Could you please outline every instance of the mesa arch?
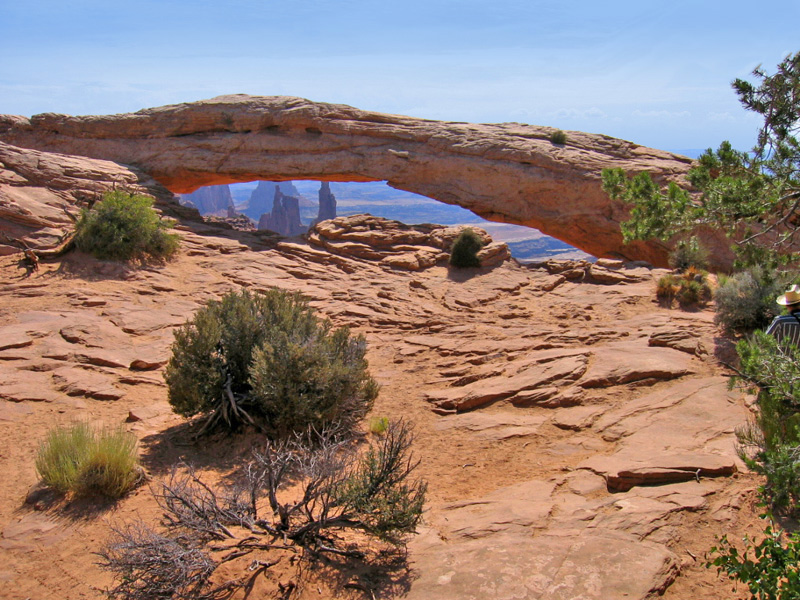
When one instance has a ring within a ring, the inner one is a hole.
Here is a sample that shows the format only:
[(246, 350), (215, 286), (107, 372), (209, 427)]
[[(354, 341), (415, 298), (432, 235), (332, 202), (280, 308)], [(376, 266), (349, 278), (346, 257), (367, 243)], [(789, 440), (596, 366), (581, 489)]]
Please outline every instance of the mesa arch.
[(176, 193), (188, 193), (201, 186), (263, 179), (270, 180), (387, 181), (390, 186), (461, 206), (489, 220), (531, 226), (596, 256), (614, 256), (665, 264), (668, 248), (661, 242), (623, 243), (618, 224), (628, 218), (626, 206), (610, 200), (601, 189), (600, 174), (604, 167), (620, 167), (629, 172), (649, 171), (658, 180), (680, 180), (692, 164), (690, 159), (607, 136), (569, 131), (565, 145), (555, 145), (548, 140), (555, 129), (514, 123), (478, 124), (436, 121), (364, 111), (349, 106), (314, 102), (299, 98), (232, 95), (196, 102), (153, 108), (127, 114), (79, 117), (47, 113), (29, 118), (0, 114), (0, 141), (24, 148), (103, 159), (135, 167)]

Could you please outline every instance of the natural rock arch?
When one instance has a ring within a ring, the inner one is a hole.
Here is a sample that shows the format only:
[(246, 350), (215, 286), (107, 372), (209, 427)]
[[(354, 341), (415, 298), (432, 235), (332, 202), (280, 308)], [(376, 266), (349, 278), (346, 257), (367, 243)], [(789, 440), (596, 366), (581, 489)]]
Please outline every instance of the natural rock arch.
[(610, 200), (601, 189), (600, 174), (604, 167), (620, 167), (630, 172), (648, 171), (658, 180), (680, 180), (692, 163), (688, 158), (602, 135), (569, 131), (564, 145), (548, 141), (555, 129), (514, 123), (476, 124), (435, 121), (364, 111), (344, 105), (317, 103), (299, 98), (231, 95), (198, 102), (148, 109), (130, 114), (76, 117), (49, 113), (30, 117), (0, 116), (0, 141), (26, 148), (104, 159), (137, 167), (174, 192), (190, 192), (203, 185), (259, 180), (387, 181), (393, 187), (464, 207), (487, 219), (533, 227), (597, 256), (618, 256), (665, 264), (667, 245), (657, 242), (623, 244), (619, 224), (627, 218), (626, 206)]

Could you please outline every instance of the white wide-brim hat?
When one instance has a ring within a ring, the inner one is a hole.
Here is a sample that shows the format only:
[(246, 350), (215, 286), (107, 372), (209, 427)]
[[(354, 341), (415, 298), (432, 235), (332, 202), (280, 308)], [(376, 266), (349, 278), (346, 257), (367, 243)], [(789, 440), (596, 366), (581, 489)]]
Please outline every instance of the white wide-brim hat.
[(800, 286), (796, 285), (792, 285), (785, 293), (777, 298), (776, 302), (781, 305), (788, 306), (800, 303)]

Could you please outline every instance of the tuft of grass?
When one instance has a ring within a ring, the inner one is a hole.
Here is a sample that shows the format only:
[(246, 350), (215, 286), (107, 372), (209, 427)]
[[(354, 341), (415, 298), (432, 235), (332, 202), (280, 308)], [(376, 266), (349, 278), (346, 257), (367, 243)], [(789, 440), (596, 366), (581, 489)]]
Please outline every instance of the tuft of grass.
[(35, 462), (37, 471), (44, 484), (62, 493), (72, 492), (78, 495), (101, 495), (113, 498), (119, 498), (135, 487), (141, 477), (137, 453), (136, 437), (120, 428), (94, 429), (86, 423), (77, 423), (67, 427), (57, 427), (49, 432), (44, 442), (40, 445)]
[(389, 421), (388, 417), (375, 417), (370, 420), (369, 425), (369, 430), (372, 434), (377, 435), (383, 435), (389, 427)]
[(550, 135), (549, 139), (552, 144), (557, 145), (564, 145), (567, 140), (567, 136), (565, 132), (561, 130), (556, 130)]
[(711, 299), (712, 293), (707, 278), (707, 273), (691, 265), (680, 274), (671, 273), (663, 276), (658, 280), (656, 288), (656, 295), (658, 299), (670, 305), (675, 298), (683, 309), (696, 305), (704, 305)]
[(37, 472), (46, 485), (60, 492), (64, 493), (73, 489), (79, 476), (81, 465), (90, 451), (93, 435), (91, 429), (87, 423), (77, 423), (68, 428), (59, 427), (50, 431), (45, 441), (40, 445), (35, 463)]

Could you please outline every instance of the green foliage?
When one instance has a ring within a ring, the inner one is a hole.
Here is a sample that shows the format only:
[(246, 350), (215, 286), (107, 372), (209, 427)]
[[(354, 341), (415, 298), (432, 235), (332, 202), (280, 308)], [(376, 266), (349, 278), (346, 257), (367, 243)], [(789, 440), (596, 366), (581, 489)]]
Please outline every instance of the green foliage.
[(738, 152), (724, 141), (717, 151), (706, 150), (688, 176), (688, 184), (699, 193), (695, 198), (672, 182), (663, 190), (654, 183), (648, 173), (640, 173), (629, 179), (621, 169), (603, 170), (603, 188), (611, 197), (631, 204), (631, 219), (621, 226), (625, 240), (658, 238), (666, 240), (704, 225), (724, 230), (740, 252), (741, 263), (751, 265), (766, 260), (784, 262), (797, 258), (793, 243), (800, 224), (800, 218), (796, 213), (800, 203), (800, 144), (796, 137), (800, 120), (800, 52), (783, 60), (774, 75), (769, 76), (760, 67), (752, 73), (760, 81), (759, 85), (736, 79), (733, 86), (743, 106), (763, 116), (764, 122), (759, 134), (758, 143), (751, 153)]
[(561, 130), (556, 130), (550, 135), (549, 140), (552, 144), (557, 145), (564, 145), (567, 140), (567, 136), (565, 132)]
[(153, 200), (146, 196), (129, 194), (119, 191), (113, 191), (105, 194), (103, 199), (90, 210), (83, 212), (76, 226), (75, 244), (78, 249), (93, 254), (96, 258), (124, 261), (135, 259), (165, 259), (174, 255), (178, 248), (179, 236), (168, 231), (173, 225), (163, 220), (153, 208)]
[(764, 329), (780, 311), (775, 301), (778, 295), (787, 288), (788, 280), (786, 276), (772, 269), (756, 266), (745, 269), (729, 277), (720, 275), (717, 289), (714, 295), (716, 312), (714, 320), (728, 332), (750, 332), (756, 329)]
[(377, 435), (383, 435), (386, 431), (389, 426), (389, 421), (388, 417), (375, 417), (370, 420), (369, 425), (369, 430), (372, 434)]
[(751, 600), (797, 600), (800, 596), (800, 534), (794, 533), (787, 536), (780, 529), (776, 529), (770, 524), (765, 529), (763, 538), (759, 544), (745, 536), (745, 548), (741, 553), (724, 535), (710, 551), (711, 560), (706, 563), (707, 567), (716, 567), (719, 574), (724, 573), (731, 580), (747, 585)]
[(169, 401), (177, 413), (187, 416), (210, 414), (209, 426), (222, 423), (233, 430), (245, 422), (255, 424), (273, 436), (279, 437), (311, 427), (324, 427), (337, 423), (348, 431), (366, 414), (378, 392), (378, 386), (368, 373), (368, 364), (365, 358), (366, 342), (363, 336), (351, 336), (348, 328), (333, 329), (329, 320), (319, 318), (301, 295), (274, 288), (264, 293), (233, 292), (201, 308), (192, 319), (176, 332), (171, 357), (165, 376), (169, 391)]
[(670, 253), (669, 260), (669, 266), (680, 272), (686, 271), (690, 267), (700, 270), (708, 269), (708, 251), (701, 245), (696, 237), (693, 236), (687, 240), (682, 240), (677, 243), (674, 250)]
[(36, 469), (45, 484), (62, 493), (70, 491), (80, 495), (98, 494), (117, 499), (132, 489), (141, 478), (136, 449), (136, 437), (120, 429), (94, 429), (85, 423), (78, 423), (68, 427), (59, 427), (52, 430), (39, 448), (36, 459)]
[(418, 465), (409, 461), (409, 451), (412, 441), (409, 428), (403, 421), (394, 426), (388, 427), (379, 445), (370, 447), (335, 493), (337, 503), (345, 513), (351, 512), (356, 515), (364, 528), (370, 533), (391, 542), (404, 533), (413, 532), (421, 519), (427, 485), (420, 481), (409, 481), (408, 476)]
[(760, 331), (755, 331), (750, 338), (740, 341), (736, 348), (741, 361), (740, 372), (743, 379), (756, 387), (758, 391), (758, 413), (756, 419), (737, 430), (738, 447), (739, 455), (750, 468), (766, 477), (766, 482), (761, 489), (762, 495), (773, 507), (788, 508), (790, 512), (796, 511), (800, 497), (800, 375), (800, 351), (792, 345), (777, 342), (775, 338)]
[(478, 257), (478, 253), (483, 246), (480, 236), (475, 231), (470, 228), (464, 228), (453, 243), (449, 263), (456, 268), (465, 268), (480, 267), (480, 261)]

